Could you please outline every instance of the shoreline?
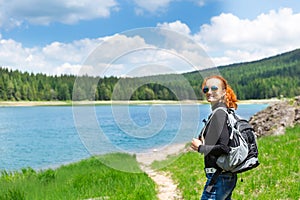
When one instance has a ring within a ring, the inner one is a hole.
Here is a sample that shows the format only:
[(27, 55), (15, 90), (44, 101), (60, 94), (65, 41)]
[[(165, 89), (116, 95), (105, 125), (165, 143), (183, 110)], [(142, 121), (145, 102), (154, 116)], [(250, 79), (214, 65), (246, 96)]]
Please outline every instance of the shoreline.
[[(0, 107), (18, 107), (39, 106), (71, 106), (92, 105), (167, 105), (165, 104), (174, 105), (181, 104), (185, 105), (194, 104), (209, 104), (204, 100), (195, 101), (189, 100), (184, 101), (158, 100), (150, 100), (148, 101), (0, 101)], [(277, 99), (251, 99), (249, 100), (242, 100), (238, 101), (238, 104), (267, 104), (274, 103), (282, 101), (283, 100)]]

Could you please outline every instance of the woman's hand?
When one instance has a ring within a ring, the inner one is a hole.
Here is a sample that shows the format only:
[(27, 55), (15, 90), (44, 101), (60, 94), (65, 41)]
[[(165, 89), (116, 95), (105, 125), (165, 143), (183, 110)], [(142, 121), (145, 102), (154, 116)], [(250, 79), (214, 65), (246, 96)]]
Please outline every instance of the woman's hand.
[(191, 144), (191, 148), (196, 151), (198, 151), (199, 146), (203, 144), (204, 143), (200, 140), (195, 138), (194, 137)]

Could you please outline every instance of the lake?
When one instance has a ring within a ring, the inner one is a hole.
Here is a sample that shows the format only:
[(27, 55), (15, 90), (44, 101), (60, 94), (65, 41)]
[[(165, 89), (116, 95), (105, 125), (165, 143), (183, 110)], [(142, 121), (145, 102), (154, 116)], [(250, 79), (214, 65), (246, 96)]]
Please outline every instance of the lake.
[[(28, 167), (35, 169), (43, 169), (51, 167), (55, 167), (89, 157), (90, 155), (103, 154), (111, 152), (116, 152), (137, 153), (150, 151), (157, 148), (162, 148), (169, 145), (177, 143), (185, 143), (191, 141), (191, 138), (196, 137), (203, 126), (202, 120), (207, 117), (210, 112), (210, 105), (205, 104), (203, 105), (117, 105), (112, 106), (108, 105), (94, 106), (47, 106), (25, 107), (0, 107), (0, 170), (13, 171)], [(267, 107), (267, 104), (241, 104), (238, 109), (237, 114), (247, 119), (257, 112)]]

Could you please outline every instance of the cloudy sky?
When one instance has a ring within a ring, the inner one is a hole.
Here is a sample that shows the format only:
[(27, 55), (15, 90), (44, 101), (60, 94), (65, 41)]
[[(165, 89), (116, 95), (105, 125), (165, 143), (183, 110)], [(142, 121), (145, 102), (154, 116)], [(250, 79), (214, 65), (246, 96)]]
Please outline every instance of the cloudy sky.
[(18, 70), (51, 75), (56, 74), (74, 74), (91, 72), (103, 75), (128, 76), (152, 74), (156, 73), (189, 71), (208, 67), (225, 65), (240, 62), (251, 61), (283, 53), (300, 47), (300, 2), (293, 0), (155, 0), (148, 1), (140, 0), (0, 0), (0, 66)]

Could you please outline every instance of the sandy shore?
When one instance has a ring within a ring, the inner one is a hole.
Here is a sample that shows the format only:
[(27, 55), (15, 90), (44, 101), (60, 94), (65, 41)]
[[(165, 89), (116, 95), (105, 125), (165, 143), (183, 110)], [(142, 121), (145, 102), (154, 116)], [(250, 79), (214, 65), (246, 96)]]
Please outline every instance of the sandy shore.
[[(187, 150), (188, 148), (186, 147), (187, 143), (180, 143), (176, 144), (171, 144), (164, 147), (163, 148), (153, 149), (151, 151), (144, 153), (138, 153), (136, 154), (136, 158), (138, 162), (144, 165), (149, 165), (153, 162), (155, 161), (159, 161), (166, 160), (168, 156), (172, 155), (176, 155), (182, 152), (188, 151)], [(192, 141), (192, 138), (191, 139)]]
[(283, 100), (277, 99), (273, 98), (275, 99), (260, 99), (246, 100), (242, 100), (238, 101), (238, 104), (270, 104), (282, 101)]
[(27, 106), (57, 106), (72, 105), (72, 103), (71, 102), (55, 101), (0, 101), (0, 106), (4, 107), (7, 106), (22, 106), (20, 107)]
[[(186, 105), (191, 104), (205, 104), (208, 102), (204, 101), (166, 101), (156, 100), (153, 100), (149, 101), (79, 101), (75, 102), (69, 101), (0, 101), (0, 106), (4, 107), (7, 106), (62, 106), (83, 105), (113, 105), (111, 104), (119, 105), (125, 105), (129, 104), (136, 105), (147, 105), (156, 104), (154, 105), (161, 104), (182, 104)], [(276, 99), (264, 99), (258, 100), (254, 99), (256, 100), (242, 100), (237, 103), (240, 104), (266, 104), (273, 103), (281, 101), (282, 100)]]

